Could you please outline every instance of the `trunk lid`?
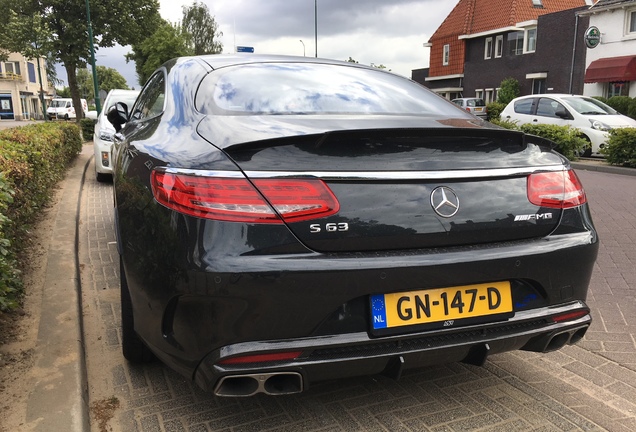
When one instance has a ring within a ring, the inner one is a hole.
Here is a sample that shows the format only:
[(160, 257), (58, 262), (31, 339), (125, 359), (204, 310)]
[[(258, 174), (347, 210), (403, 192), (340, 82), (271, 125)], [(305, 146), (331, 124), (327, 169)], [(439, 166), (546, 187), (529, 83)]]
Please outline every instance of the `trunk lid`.
[(334, 193), (340, 204), (340, 211), (332, 216), (316, 220), (288, 223), (289, 229), (308, 247), (319, 252), (351, 252), (430, 248), (508, 241), (546, 236), (558, 225), (562, 210), (541, 208), (529, 202), (527, 194), (527, 175), (538, 167), (551, 170), (563, 168), (563, 159), (547, 148), (532, 143), (542, 141), (516, 132), (496, 129), (443, 127), (427, 128), (406, 127), (402, 129), (369, 129), (301, 134), (235, 144), (226, 142), (223, 149), (248, 177), (320, 177)]

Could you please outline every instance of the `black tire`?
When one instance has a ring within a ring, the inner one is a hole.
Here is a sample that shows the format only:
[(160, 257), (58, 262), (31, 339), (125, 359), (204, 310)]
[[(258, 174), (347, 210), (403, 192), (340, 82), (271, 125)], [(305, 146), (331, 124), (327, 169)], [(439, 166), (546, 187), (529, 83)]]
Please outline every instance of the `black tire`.
[(121, 257), (120, 258), (120, 275), (121, 297), (122, 344), (122, 351), (125, 358), (132, 363), (147, 363), (155, 360), (155, 356), (143, 342), (136, 333), (134, 329), (134, 319), (131, 299)]
[(68, 114), (65, 114), (64, 118), (67, 122), (70, 118)]
[(586, 142), (587, 144), (585, 148), (581, 153), (580, 151), (580, 157), (590, 157), (592, 153), (592, 145), (590, 140), (587, 136), (583, 136), (580, 138), (583, 138)]

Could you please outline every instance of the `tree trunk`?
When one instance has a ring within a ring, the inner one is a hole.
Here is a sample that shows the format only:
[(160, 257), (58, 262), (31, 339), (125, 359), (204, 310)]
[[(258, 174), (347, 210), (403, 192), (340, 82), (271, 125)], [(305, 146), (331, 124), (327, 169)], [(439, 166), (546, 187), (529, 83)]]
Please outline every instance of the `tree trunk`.
[(84, 114), (81, 102), (81, 98), (77, 81), (76, 71), (78, 67), (71, 62), (64, 61), (64, 66), (67, 72), (67, 77), (73, 103), (74, 108), (75, 106), (76, 122), (79, 124), (81, 120), (84, 116)]

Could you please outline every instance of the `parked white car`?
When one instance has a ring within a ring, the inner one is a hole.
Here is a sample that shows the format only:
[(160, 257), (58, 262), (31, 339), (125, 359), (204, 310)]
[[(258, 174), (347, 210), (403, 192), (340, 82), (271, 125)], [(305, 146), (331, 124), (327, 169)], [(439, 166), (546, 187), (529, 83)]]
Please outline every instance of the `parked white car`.
[(501, 113), (500, 119), (516, 122), (520, 124), (551, 124), (563, 126), (569, 125), (580, 130), (582, 136), (591, 144), (583, 156), (600, 154), (600, 149), (606, 146), (609, 138), (608, 131), (615, 128), (630, 127), (636, 127), (636, 120), (630, 118), (619, 113), (607, 105), (593, 98), (579, 95), (557, 94), (539, 94), (535, 95), (523, 96), (511, 101)]
[[(47, 115), (49, 120), (58, 119), (62, 119), (67, 120), (76, 118), (76, 114), (72, 99), (70, 98), (56, 98), (51, 101), (47, 109)], [(88, 105), (86, 99), (81, 99), (81, 103), (85, 118), (88, 113)]]
[(114, 128), (107, 118), (108, 110), (118, 102), (122, 102), (126, 104), (130, 110), (139, 93), (139, 90), (131, 90), (111, 89), (104, 102), (102, 112), (98, 115), (94, 130), (93, 142), (94, 146), (96, 180), (102, 182), (108, 180), (112, 175), (111, 147), (113, 143)]

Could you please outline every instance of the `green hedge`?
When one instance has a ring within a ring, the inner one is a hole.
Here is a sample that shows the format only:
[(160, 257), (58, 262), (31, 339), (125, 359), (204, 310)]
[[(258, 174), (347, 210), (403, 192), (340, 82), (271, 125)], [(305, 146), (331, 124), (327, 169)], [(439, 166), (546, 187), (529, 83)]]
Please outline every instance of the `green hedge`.
[(4, 310), (15, 306), (22, 290), (16, 263), (16, 259), (21, 251), (20, 246), (25, 244), (27, 230), (35, 221), (40, 211), (51, 197), (53, 188), (63, 177), (69, 164), (82, 149), (82, 141), (79, 128), (75, 123), (59, 122), (46, 122), (0, 131), (0, 309)]
[(489, 121), (493, 120), (498, 121), (500, 117), (501, 112), (505, 109), (506, 105), (506, 104), (501, 103), (497, 102), (492, 102), (487, 104), (487, 117)]
[(80, 127), (81, 125), (83, 139), (86, 141), (90, 141), (93, 140), (94, 128), (96, 121), (88, 118), (82, 118), (80, 121)]
[(519, 125), (511, 121), (491, 120), (492, 123), (511, 130), (519, 130), (525, 133), (542, 137), (550, 140), (555, 143), (555, 150), (571, 160), (576, 160), (581, 155), (588, 144), (586, 140), (581, 137), (578, 129), (567, 126), (562, 126), (542, 124), (527, 124)]
[(600, 150), (606, 157), (607, 162), (614, 165), (623, 165), (621, 166), (636, 168), (636, 128), (621, 128), (617, 129), (613, 129), (610, 133), (610, 138), (606, 147)]

